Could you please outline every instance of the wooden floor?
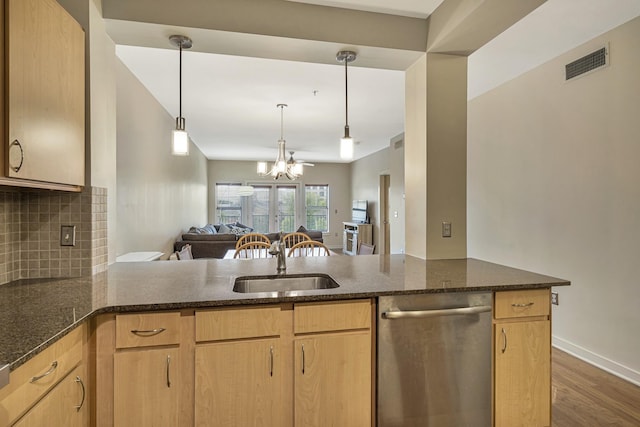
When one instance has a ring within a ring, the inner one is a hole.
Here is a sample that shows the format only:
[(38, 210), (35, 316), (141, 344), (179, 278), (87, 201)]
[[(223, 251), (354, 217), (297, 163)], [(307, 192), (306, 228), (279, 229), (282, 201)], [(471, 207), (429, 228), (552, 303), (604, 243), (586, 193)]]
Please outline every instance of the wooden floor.
[(580, 360), (566, 353), (554, 348), (552, 355), (552, 427), (600, 427), (605, 426), (640, 427), (640, 387), (619, 378)]

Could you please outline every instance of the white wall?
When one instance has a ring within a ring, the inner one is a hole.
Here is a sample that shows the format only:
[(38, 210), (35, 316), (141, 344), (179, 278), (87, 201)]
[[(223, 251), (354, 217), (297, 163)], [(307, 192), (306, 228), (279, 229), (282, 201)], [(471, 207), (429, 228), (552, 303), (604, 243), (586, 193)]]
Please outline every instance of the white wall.
[[(286, 179), (278, 181), (284, 183), (294, 183), (324, 185), (329, 185), (330, 200), (329, 204), (330, 218), (329, 233), (324, 235), (323, 239), (326, 245), (332, 248), (342, 248), (342, 222), (350, 220), (351, 216), (350, 171), (350, 164), (326, 163), (316, 163), (314, 167), (305, 167), (302, 180), (290, 181)], [(258, 176), (256, 172), (256, 162), (240, 161), (230, 161), (210, 160), (208, 164), (209, 202), (209, 208), (208, 223), (215, 223), (215, 202), (214, 191), (217, 182), (230, 183), (265, 182), (271, 184), (273, 180)]]
[(173, 250), (173, 244), (182, 231), (195, 224), (205, 223), (207, 216), (207, 160), (195, 145), (191, 144), (189, 156), (171, 156), (170, 151), (170, 136), (176, 122), (128, 69), (118, 60), (116, 65), (117, 87), (117, 233), (116, 250), (118, 255), (133, 251), (162, 251), (167, 259)]
[[(640, 384), (640, 336), (637, 329), (640, 324), (640, 289), (637, 268), (640, 237), (640, 143), (640, 82), (637, 74), (640, 69), (640, 17), (569, 52), (469, 102), (468, 107), (468, 251), (470, 256), (572, 280), (572, 286), (559, 288), (560, 305), (553, 308), (553, 339), (555, 345)], [(610, 66), (568, 82), (563, 81), (564, 65), (600, 47), (610, 42)]]

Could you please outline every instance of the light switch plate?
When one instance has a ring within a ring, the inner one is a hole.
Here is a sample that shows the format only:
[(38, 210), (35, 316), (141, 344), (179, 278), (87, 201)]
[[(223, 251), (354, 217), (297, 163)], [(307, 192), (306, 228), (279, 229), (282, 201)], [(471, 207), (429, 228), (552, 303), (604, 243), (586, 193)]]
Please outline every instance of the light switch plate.
[(445, 238), (450, 238), (451, 236), (451, 223), (449, 222), (443, 222), (442, 225), (442, 237)]
[(75, 246), (75, 233), (76, 225), (61, 225), (60, 242), (60, 246)]

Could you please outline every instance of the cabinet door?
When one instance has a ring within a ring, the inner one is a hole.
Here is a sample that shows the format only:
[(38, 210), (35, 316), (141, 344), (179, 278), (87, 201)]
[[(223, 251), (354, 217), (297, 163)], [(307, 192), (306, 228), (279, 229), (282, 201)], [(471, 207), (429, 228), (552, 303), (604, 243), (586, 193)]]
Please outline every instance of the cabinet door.
[(364, 332), (318, 336), (296, 339), (295, 344), (295, 426), (303, 427), (314, 426), (322, 427), (331, 426), (370, 427), (372, 407), (371, 336), (369, 330)]
[(247, 341), (204, 344), (197, 345), (195, 352), (195, 426), (279, 426), (284, 424), (282, 420), (282, 369), (280, 361), (278, 339), (264, 339)]
[(114, 426), (178, 426), (178, 421), (180, 378), (177, 374), (179, 363), (178, 357), (179, 352), (178, 348), (160, 348), (123, 351), (114, 354)]
[(550, 425), (550, 365), (551, 361), (550, 334), (550, 320), (525, 322), (501, 323), (495, 324), (495, 346), (494, 350), (495, 358), (495, 427), (502, 427), (533, 426), (537, 427)]
[(83, 366), (78, 366), (57, 385), (36, 405), (21, 418), (14, 426), (21, 427), (61, 426), (70, 427), (82, 427), (88, 425), (87, 408), (85, 400), (87, 390), (84, 382), (85, 376)]
[(9, 168), (8, 173), (10, 177), (80, 186), (84, 186), (85, 107), (84, 32), (80, 26), (55, 0), (7, 0), (7, 54), (8, 141), (3, 141), (9, 152)]

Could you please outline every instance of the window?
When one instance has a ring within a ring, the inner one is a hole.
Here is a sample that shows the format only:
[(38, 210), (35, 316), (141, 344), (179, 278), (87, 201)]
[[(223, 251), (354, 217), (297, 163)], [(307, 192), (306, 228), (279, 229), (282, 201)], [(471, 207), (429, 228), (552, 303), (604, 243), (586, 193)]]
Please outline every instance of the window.
[(224, 224), (238, 222), (242, 222), (242, 198), (238, 193), (241, 186), (239, 183), (216, 183), (216, 222)]
[(305, 192), (306, 222), (306, 228), (310, 230), (317, 230), (325, 232), (329, 231), (329, 209), (328, 205), (329, 195), (329, 189), (328, 185), (305, 185)]

